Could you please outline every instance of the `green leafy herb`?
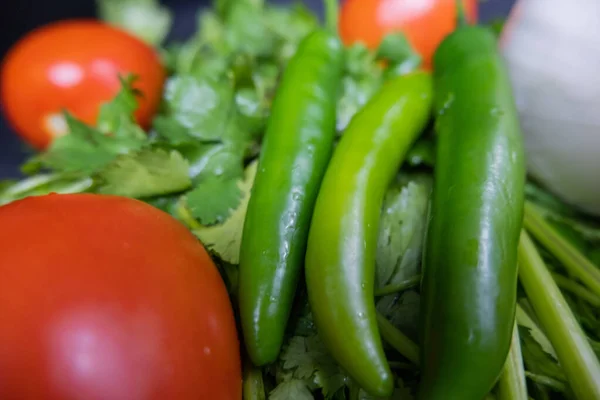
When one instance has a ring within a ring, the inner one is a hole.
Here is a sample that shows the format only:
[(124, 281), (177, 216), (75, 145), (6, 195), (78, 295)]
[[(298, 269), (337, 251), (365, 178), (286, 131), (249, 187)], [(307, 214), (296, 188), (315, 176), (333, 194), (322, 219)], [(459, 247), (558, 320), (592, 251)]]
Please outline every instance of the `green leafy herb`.
[(291, 399), (300, 400), (314, 400), (313, 396), (305, 381), (297, 379), (290, 379), (286, 380), (280, 384), (270, 393), (268, 398), (271, 400), (287, 400)]
[(535, 340), (528, 328), (519, 325), (519, 334), (522, 344), (522, 351), (524, 359), (524, 362), (528, 370), (539, 374), (548, 376), (563, 382), (566, 382), (566, 378), (562, 369), (558, 363), (557, 359), (543, 349), (541, 345)]
[(382, 74), (382, 70), (378, 65), (374, 63), (374, 55), (363, 44), (359, 43), (345, 49), (345, 73), (342, 82), (342, 89), (337, 106), (337, 128), (340, 132), (344, 130), (352, 118), (366, 103), (376, 92), (383, 82)]
[(384, 60), (390, 64), (386, 72), (386, 77), (390, 77), (404, 74), (413, 71), (421, 65), (422, 57), (417, 53), (414, 50), (403, 33), (393, 33), (384, 37), (377, 51), (376, 58), (380, 60)]
[(152, 45), (158, 45), (165, 39), (170, 30), (173, 18), (172, 13), (168, 8), (161, 6), (159, 0), (97, 0), (98, 9), (100, 17), (107, 22), (126, 30)]
[(122, 88), (114, 99), (102, 106), (98, 121), (98, 128), (91, 127), (76, 119), (69, 113), (65, 111), (64, 116), (68, 129), (68, 133), (54, 140), (48, 151), (34, 158), (45, 167), (62, 172), (76, 172), (84, 175), (93, 173), (103, 168), (118, 155), (140, 150), (145, 144), (147, 139), (143, 130), (135, 123), (133, 115), (137, 104), (136, 99), (137, 93), (133, 86), (135, 77), (121, 78)]
[(176, 76), (167, 82), (165, 90), (165, 98), (168, 109), (167, 113), (182, 127), (186, 128), (190, 140), (212, 141), (220, 140), (223, 136), (233, 113), (234, 99), (234, 92), (231, 83), (209, 79), (199, 79), (192, 76)]
[(238, 264), (244, 221), (252, 187), (256, 173), (257, 167), (257, 162), (254, 162), (247, 167), (245, 179), (239, 186), (242, 198), (239, 205), (231, 215), (223, 224), (206, 227), (201, 227), (193, 231), (195, 235), (211, 250), (218, 254), (220, 259), (232, 264)]
[(68, 113), (64, 113), (69, 129), (69, 133), (54, 140), (48, 151), (37, 158), (43, 165), (56, 171), (69, 172), (78, 172), (82, 174), (91, 174), (103, 168), (114, 159), (117, 155), (139, 150), (143, 145), (143, 141), (134, 137), (119, 138), (108, 136), (76, 119)]
[(206, 225), (210, 225), (222, 222), (226, 220), (231, 212), (238, 206), (241, 200), (241, 192), (235, 180), (224, 180), (217, 177), (208, 177), (195, 186), (195, 188), (186, 195), (186, 203), (188, 208), (194, 217), (198, 219), (201, 224)]
[(377, 252), (377, 287), (400, 282), (419, 274), (419, 270), (426, 224), (426, 217), (431, 189), (431, 182), (428, 176), (416, 176), (416, 178), (404, 178), (404, 183), (400, 180), (390, 187), (386, 195), (382, 209)]
[(192, 183), (189, 177), (189, 167), (187, 161), (176, 151), (169, 152), (159, 149), (146, 149), (138, 153), (120, 156), (99, 173), (98, 178), (101, 184), (97, 191), (101, 193), (138, 198), (143, 198), (179, 192), (189, 188)]
[(323, 395), (328, 398), (344, 387), (347, 378), (340, 368), (331, 357), (318, 335), (312, 335), (307, 337), (297, 336), (292, 337), (282, 352), (280, 359), (282, 370), (288, 373), (291, 373), (292, 379), (300, 379), (305, 381), (307, 385), (312, 382), (321, 388)]

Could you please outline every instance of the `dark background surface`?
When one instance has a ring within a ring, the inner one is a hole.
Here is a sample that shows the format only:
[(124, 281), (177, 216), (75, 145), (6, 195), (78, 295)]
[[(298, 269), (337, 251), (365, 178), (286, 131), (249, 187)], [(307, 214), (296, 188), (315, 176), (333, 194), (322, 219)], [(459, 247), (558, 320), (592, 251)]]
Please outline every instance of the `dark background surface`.
[[(0, 59), (12, 44), (29, 31), (43, 24), (62, 19), (95, 16), (95, 0), (22, 0), (18, 1), (4, 1), (0, 10)], [(0, 116), (0, 178), (15, 177), (19, 175), (19, 166), (26, 156), (25, 146), (11, 130), (3, 116)], [(169, 7), (175, 12), (175, 20), (171, 34), (171, 39), (184, 39), (195, 31), (196, 15), (199, 8), (209, 6), (210, 0), (162, 0)], [(482, 0), (480, 8), (480, 20), (485, 21), (507, 15), (515, 0)], [(321, 0), (304, 0), (315, 9), (320, 9)]]

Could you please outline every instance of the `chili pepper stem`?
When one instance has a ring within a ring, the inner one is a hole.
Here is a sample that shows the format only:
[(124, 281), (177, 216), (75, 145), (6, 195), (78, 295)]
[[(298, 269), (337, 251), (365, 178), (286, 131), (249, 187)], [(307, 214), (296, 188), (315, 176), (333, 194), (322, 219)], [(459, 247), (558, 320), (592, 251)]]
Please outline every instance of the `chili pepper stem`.
[(337, 34), (338, 30), (338, 21), (339, 7), (338, 0), (324, 0), (325, 8), (325, 21), (327, 29), (328, 29)]
[(582, 400), (596, 398), (600, 398), (600, 364), (586, 336), (569, 307), (561, 292), (552, 277), (529, 235), (523, 231), (521, 235), (519, 250), (519, 278), (531, 303), (555, 350), (559, 360), (577, 398)]
[(504, 369), (498, 383), (498, 400), (527, 400), (528, 396), (521, 350), (520, 339), (517, 325), (515, 322), (511, 346), (505, 365)]
[(524, 225), (527, 230), (531, 234), (562, 263), (569, 273), (576, 277), (599, 297), (600, 295), (600, 269), (596, 266), (556, 231), (542, 216), (537, 210), (535, 205), (526, 201), (525, 208), (525, 212)]

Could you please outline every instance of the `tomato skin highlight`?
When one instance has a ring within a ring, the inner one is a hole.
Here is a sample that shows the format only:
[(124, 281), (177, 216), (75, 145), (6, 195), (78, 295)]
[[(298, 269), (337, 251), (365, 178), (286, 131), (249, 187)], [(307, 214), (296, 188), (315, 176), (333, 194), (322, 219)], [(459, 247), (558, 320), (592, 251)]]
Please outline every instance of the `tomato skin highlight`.
[[(371, 49), (376, 49), (386, 34), (399, 31), (404, 33), (413, 47), (423, 57), (424, 67), (430, 67), (432, 57), (437, 47), (446, 36), (453, 31), (456, 26), (457, 17), (456, 0), (346, 0), (341, 8), (339, 26), (340, 34), (345, 44), (350, 45), (357, 42), (361, 42)], [(470, 22), (476, 22), (478, 14), (478, 0), (463, 0), (467, 17)]]
[(0, 322), (0, 398), (4, 400), (36, 399), (53, 400), (154, 400), (241, 399), (241, 368), (239, 344), (233, 312), (227, 291), (218, 271), (204, 248), (186, 228), (167, 214), (139, 201), (120, 197), (80, 194), (33, 197), (0, 207)]
[(120, 89), (119, 75), (135, 74), (139, 77), (133, 86), (142, 92), (135, 116), (142, 127), (148, 128), (159, 104), (166, 73), (155, 50), (130, 34), (101, 22), (90, 20), (70, 20), (50, 24), (29, 33), (10, 49), (3, 62), (0, 81), (2, 105), (8, 119), (20, 136), (37, 149), (45, 149), (54, 137), (64, 134), (64, 122), (61, 118), (62, 111), (66, 109), (88, 124), (95, 124), (101, 104), (111, 100)]

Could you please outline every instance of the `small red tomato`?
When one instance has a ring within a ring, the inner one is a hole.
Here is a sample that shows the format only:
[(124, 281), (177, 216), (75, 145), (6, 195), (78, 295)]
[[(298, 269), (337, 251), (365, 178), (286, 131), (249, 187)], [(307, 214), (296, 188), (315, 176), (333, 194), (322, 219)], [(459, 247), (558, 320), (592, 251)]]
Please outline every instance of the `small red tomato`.
[(120, 88), (119, 75), (135, 74), (139, 77), (134, 86), (142, 92), (136, 118), (143, 127), (148, 127), (160, 101), (165, 75), (165, 71), (155, 50), (140, 40), (121, 30), (96, 21), (80, 20), (54, 23), (31, 32), (18, 42), (8, 53), (3, 64), (1, 74), (1, 98), (6, 115), (15, 129), (25, 140), (38, 149), (46, 148), (54, 137), (67, 133), (62, 113), (64, 108), (88, 124), (95, 124), (101, 104), (112, 99)]
[[(399, 31), (404, 33), (415, 50), (421, 54), (426, 67), (430, 66), (432, 57), (437, 47), (447, 34), (452, 32), (456, 26), (457, 16), (456, 0), (345, 0), (340, 15), (340, 34), (346, 45), (361, 41), (371, 49), (377, 48), (384, 36), (389, 33)], [(463, 0), (468, 20), (472, 22), (476, 21), (478, 9), (478, 0)]]
[(52, 195), (29, 198), (0, 207), (0, 369), (0, 400), (42, 399), (47, 400), (241, 400), (241, 368), (239, 344), (231, 303), (220, 275), (204, 248), (188, 230), (169, 215), (137, 200), (88, 194), (68, 195)]

